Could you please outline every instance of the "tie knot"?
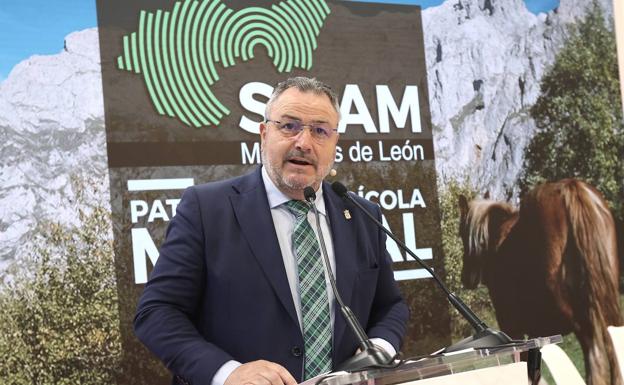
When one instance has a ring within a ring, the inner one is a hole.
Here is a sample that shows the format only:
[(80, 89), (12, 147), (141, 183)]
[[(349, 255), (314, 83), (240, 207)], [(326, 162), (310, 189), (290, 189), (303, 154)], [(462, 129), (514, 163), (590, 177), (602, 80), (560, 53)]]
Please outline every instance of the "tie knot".
[(297, 200), (291, 200), (285, 203), (290, 212), (294, 214), (297, 217), (301, 217), (306, 216), (310, 208), (309, 204), (303, 201)]

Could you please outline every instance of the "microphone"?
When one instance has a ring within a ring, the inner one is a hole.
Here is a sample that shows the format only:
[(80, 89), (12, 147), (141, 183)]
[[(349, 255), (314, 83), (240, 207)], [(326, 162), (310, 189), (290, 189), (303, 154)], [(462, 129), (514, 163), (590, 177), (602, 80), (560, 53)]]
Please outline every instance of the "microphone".
[(338, 291), (335, 280), (331, 270), (329, 260), (323, 235), (320, 224), (320, 217), (315, 204), (316, 195), (314, 189), (308, 186), (304, 190), (304, 197), (313, 211), (315, 218), (317, 232), (319, 237), (322, 254), (324, 260), (325, 272), (329, 279), (335, 299), (347, 324), (356, 336), (359, 342), (361, 351), (338, 366), (335, 370), (351, 372), (360, 370), (371, 367), (376, 367), (388, 365), (393, 359), (386, 351), (372, 343), (357, 319), (355, 315), (349, 307), (345, 305)]
[(337, 180), (331, 184), (334, 192), (344, 199), (349, 201), (359, 208), (370, 219), (405, 251), (429, 273), (437, 284), (445, 293), (450, 303), (471, 325), (476, 331), (475, 335), (464, 339), (455, 344), (445, 348), (443, 352), (450, 352), (457, 351), (469, 348), (489, 348), (510, 343), (513, 340), (503, 332), (490, 328), (456, 295), (448, 289), (433, 270), (428, 266), (417, 256), (401, 241), (387, 229), (365, 208), (350, 195), (346, 187)]

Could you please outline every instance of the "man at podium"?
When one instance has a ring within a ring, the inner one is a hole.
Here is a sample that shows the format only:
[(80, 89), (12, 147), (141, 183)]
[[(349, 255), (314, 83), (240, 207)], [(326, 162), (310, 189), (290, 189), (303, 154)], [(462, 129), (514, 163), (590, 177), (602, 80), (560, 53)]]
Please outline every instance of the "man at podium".
[[(266, 106), (265, 120), (260, 126), (262, 166), (248, 175), (187, 188), (169, 227), (156, 264), (139, 302), (134, 324), (136, 335), (174, 373), (174, 383), (218, 385), (290, 385), (329, 371), (353, 355), (359, 346), (355, 334), (350, 330), (337, 307), (326, 272), (330, 270), (336, 276), (338, 291), (374, 343), (392, 355), (398, 350), (405, 332), (408, 310), (394, 281), (390, 258), (385, 248), (385, 235), (361, 213), (343, 201), (323, 180), (329, 173), (334, 161), (338, 136), (339, 109), (336, 95), (328, 86), (315, 79), (295, 77), (278, 84)], [(311, 186), (316, 193), (314, 202), (320, 215), (320, 230), (325, 241), (330, 266), (325, 266), (313, 212), (304, 200), (304, 188)], [(372, 213), (381, 219), (380, 207), (355, 196)]]

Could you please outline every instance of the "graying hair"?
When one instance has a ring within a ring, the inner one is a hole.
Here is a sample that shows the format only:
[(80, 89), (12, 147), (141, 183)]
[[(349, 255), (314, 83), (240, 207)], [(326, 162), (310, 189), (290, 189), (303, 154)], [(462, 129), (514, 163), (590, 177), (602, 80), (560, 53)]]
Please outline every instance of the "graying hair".
[(277, 84), (274, 89), (266, 105), (265, 112), (265, 119), (269, 119), (270, 108), (274, 101), (285, 91), (290, 88), (295, 88), (302, 92), (311, 92), (318, 95), (325, 95), (329, 98), (330, 102), (340, 118), (340, 113), (337, 95), (328, 85), (314, 78), (300, 77), (291, 77)]

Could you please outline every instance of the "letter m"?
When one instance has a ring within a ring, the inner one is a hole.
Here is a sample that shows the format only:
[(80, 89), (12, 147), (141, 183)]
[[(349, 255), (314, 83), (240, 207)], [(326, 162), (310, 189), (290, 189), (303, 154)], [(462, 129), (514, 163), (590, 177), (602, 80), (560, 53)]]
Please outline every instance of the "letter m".
[(155, 264), (159, 256), (159, 252), (146, 228), (133, 228), (131, 234), (132, 239), (133, 257), (135, 280), (135, 284), (143, 284), (147, 282), (147, 262), (146, 258), (147, 256), (153, 265)]
[(390, 114), (397, 128), (404, 128), (407, 122), (408, 115), (411, 115), (411, 126), (413, 134), (422, 132), (421, 125), (419, 101), (418, 91), (418, 87), (414, 85), (406, 85), (400, 107), (397, 106), (388, 86), (386, 85), (376, 85), (377, 101), (377, 105), (379, 117), (379, 133), (389, 133), (389, 114)]

